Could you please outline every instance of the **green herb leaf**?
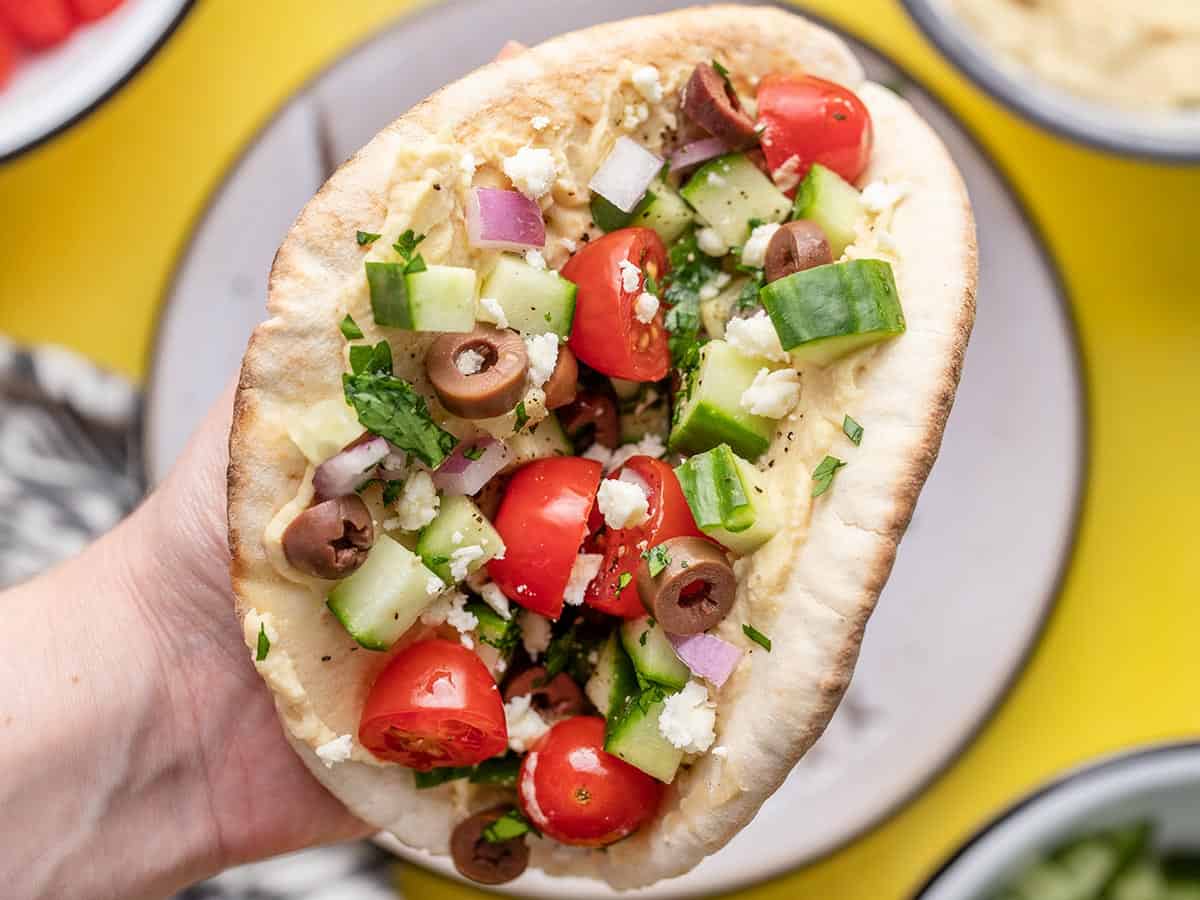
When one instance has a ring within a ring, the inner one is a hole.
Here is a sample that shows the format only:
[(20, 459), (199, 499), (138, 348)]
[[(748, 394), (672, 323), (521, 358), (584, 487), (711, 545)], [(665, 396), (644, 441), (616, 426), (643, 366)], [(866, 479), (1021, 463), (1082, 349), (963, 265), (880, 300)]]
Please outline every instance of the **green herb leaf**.
[(732, 87), (730, 80), (730, 72), (721, 62), (714, 58), (711, 61), (711, 65), (724, 80)]
[(838, 470), (846, 465), (844, 461), (832, 456), (827, 455), (813, 472), (812, 479), (814, 483), (811, 496), (815, 498), (825, 493), (831, 486), (835, 475)]
[(422, 256), (419, 253), (406, 263), (404, 270), (405, 274), (409, 274), (419, 272), (427, 271), (427, 266)]
[(639, 642), (640, 646), (646, 646), (649, 631), (648, 629), (643, 631), (639, 637)]
[(371, 244), (382, 236), (381, 234), (362, 231), (363, 230), (358, 230), (356, 234), (356, 239), (359, 246), (366, 246)]
[(525, 834), (535, 831), (531, 825), (516, 808), (510, 810), (484, 829), (483, 834), (484, 839), (490, 843), (500, 843), (520, 837)]
[(669, 308), (663, 321), (669, 334), (668, 342), (673, 365), (685, 369), (694, 365), (699, 355), (701, 319), (699, 294), (704, 285), (720, 272), (720, 263), (699, 250), (694, 229), (690, 228), (669, 249), (671, 272), (662, 298)]
[(623, 590), (633, 581), (633, 574), (627, 571), (621, 573), (618, 579), (618, 590)]
[(765, 283), (764, 269), (740, 266), (738, 268), (750, 275), (749, 279), (742, 287), (737, 299), (737, 305), (740, 310), (752, 309), (760, 304), (760, 298), (759, 293)]
[(439, 786), (448, 782), (470, 776), (473, 771), (471, 767), (442, 767), (433, 769), (427, 772), (413, 771), (415, 784), (418, 789), (427, 789)]
[(750, 624), (743, 624), (742, 628), (744, 633), (749, 639), (758, 644), (770, 653), (771, 649), (771, 640)]
[(651, 577), (656, 577), (670, 564), (670, 557), (665, 546), (660, 544), (650, 550), (647, 556), (648, 566), (648, 570)]
[(403, 490), (404, 482), (400, 480), (389, 480), (384, 483), (382, 491), (382, 496), (383, 502), (387, 505), (394, 504), (400, 497)]
[(260, 662), (266, 659), (270, 651), (271, 645), (270, 639), (265, 631), (265, 624), (260, 622), (260, 630), (258, 634), (255, 659)]
[(364, 338), (364, 334), (351, 315), (347, 314), (340, 324), (340, 331), (347, 340), (355, 340)]
[(521, 763), (521, 757), (517, 754), (510, 751), (503, 755), (485, 760), (477, 765), (470, 776), (469, 781), (474, 784), (486, 784), (504, 787), (515, 787)]
[(580, 619), (575, 619), (570, 626), (554, 637), (546, 651), (545, 664), (546, 671), (545, 678), (548, 682), (561, 672), (567, 672), (573, 679), (581, 684), (586, 682), (593, 666), (588, 660), (589, 653), (598, 646), (596, 639), (580, 631)]
[(425, 235), (416, 235), (412, 229), (408, 229), (401, 235), (393, 245), (393, 249), (407, 262), (412, 258), (416, 247), (425, 239)]
[(385, 341), (381, 341), (374, 345), (355, 345), (350, 347), (349, 356), (352, 371), (355, 375), (364, 374), (391, 374), (393, 369), (393, 360), (390, 345)]
[(857, 446), (861, 444), (864, 430), (860, 424), (850, 416), (847, 413), (844, 417), (842, 428), (844, 433), (852, 443)]
[(426, 401), (406, 382), (393, 376), (389, 366), (387, 372), (371, 369), (342, 375), (346, 401), (355, 409), (360, 423), (371, 432), (386, 439), (397, 447), (415, 456), (431, 468), (437, 468), (457, 444), (457, 438), (434, 423), (429, 413)]
[(483, 456), (485, 451), (483, 447), (478, 445), (468, 448), (463, 452), (463, 456), (468, 460), (475, 461), (479, 459)]
[(520, 432), (529, 419), (523, 400), (517, 403), (515, 410), (516, 419), (515, 423), (515, 432)]

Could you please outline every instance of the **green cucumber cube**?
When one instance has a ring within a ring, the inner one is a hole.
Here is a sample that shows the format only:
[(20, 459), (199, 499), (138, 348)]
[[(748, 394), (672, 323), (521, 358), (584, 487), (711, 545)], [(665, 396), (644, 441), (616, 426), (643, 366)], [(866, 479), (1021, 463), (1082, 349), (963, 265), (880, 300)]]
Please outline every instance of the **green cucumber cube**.
[(743, 355), (722, 339), (707, 342), (701, 349), (699, 366), (690, 374), (685, 401), (678, 407), (668, 442), (669, 449), (682, 453), (700, 453), (726, 442), (741, 456), (754, 460), (768, 448), (775, 426), (775, 420), (747, 412), (740, 405), (741, 395), (752, 383), (764, 361)]
[(734, 153), (717, 158), (703, 165), (680, 190), (681, 195), (707, 225), (713, 228), (729, 247), (743, 246), (749, 235), (751, 218), (767, 223), (784, 222), (791, 210), (791, 200), (742, 153)]
[(466, 575), (476, 571), (505, 548), (498, 533), (476, 505), (468, 497), (453, 495), (443, 497), (436, 517), (422, 530), (417, 546), (417, 552), (426, 566), (448, 585), (462, 579), (453, 577), (452, 568), (455, 553), (476, 546), (482, 550), (481, 556), (473, 554), (466, 567)]
[(837, 260), (856, 237), (856, 224), (863, 214), (859, 191), (833, 171), (820, 164), (814, 164), (798, 187), (793, 208), (793, 218), (813, 221), (823, 229), (829, 244), (833, 259)]
[(512, 255), (502, 255), (483, 283), (480, 296), (496, 299), (504, 311), (509, 326), (525, 334), (541, 334), (553, 332), (565, 340), (569, 337), (575, 307), (576, 285), (552, 270), (536, 268)]
[(359, 569), (336, 585), (327, 597), (327, 606), (355, 640), (364, 648), (381, 651), (386, 650), (410, 627), (439, 592), (434, 573), (425, 567), (417, 555), (385, 535), (380, 535), (371, 549), (366, 561)]

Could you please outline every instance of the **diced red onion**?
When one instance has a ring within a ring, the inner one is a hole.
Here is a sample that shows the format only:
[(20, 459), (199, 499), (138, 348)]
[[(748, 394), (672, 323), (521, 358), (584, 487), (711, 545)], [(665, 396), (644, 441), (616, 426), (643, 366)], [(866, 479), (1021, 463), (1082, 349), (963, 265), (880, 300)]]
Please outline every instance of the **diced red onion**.
[(380, 479), (389, 481), (405, 479), (408, 474), (408, 458), (407, 453), (389, 442), (389, 453), (379, 464), (376, 474)]
[(708, 137), (687, 144), (673, 152), (669, 157), (670, 169), (672, 173), (687, 169), (721, 155), (729, 151), (729, 147), (718, 137)]
[(543, 248), (546, 240), (545, 227), (540, 208), (536, 202), (518, 191), (478, 187), (470, 192), (467, 203), (467, 222), (469, 243), (473, 246), (488, 249), (502, 249), (522, 251), (531, 248)]
[[(507, 464), (511, 454), (504, 442), (485, 436), (473, 441), (460, 442), (452, 453), (432, 475), (435, 485), (447, 494), (473, 496)], [(469, 459), (464, 452), (478, 447), (482, 452), (478, 459)]]
[(313, 487), (318, 499), (323, 500), (347, 495), (352, 493), (371, 476), (372, 471), (391, 451), (388, 442), (383, 437), (376, 437), (348, 447), (318, 466), (313, 477)]
[(742, 650), (718, 637), (703, 633), (688, 636), (668, 635), (677, 655), (686, 664), (693, 674), (709, 681), (717, 687), (721, 687), (735, 669), (743, 654)]
[(650, 184), (662, 169), (664, 161), (626, 136), (621, 136), (617, 140), (612, 150), (589, 182), (589, 188), (622, 211), (631, 213), (643, 197)]

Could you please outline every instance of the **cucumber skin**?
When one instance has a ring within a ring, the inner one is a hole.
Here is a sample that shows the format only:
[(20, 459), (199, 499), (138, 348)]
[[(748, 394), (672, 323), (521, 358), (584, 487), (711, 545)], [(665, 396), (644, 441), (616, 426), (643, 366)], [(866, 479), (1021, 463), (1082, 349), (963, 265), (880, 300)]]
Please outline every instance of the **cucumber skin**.
[(590, 205), (593, 222), (603, 231), (607, 233), (631, 226), (648, 227), (656, 231), (665, 243), (670, 244), (680, 236), (695, 217), (687, 205), (672, 188), (660, 180), (656, 180), (631, 213), (625, 213), (598, 194), (593, 194)]
[(905, 331), (905, 322), (891, 265), (881, 260), (862, 259), (829, 264), (798, 272), (764, 286), (759, 294), (785, 350), (790, 351), (797, 362), (827, 363), (859, 347), (899, 335)]
[(833, 259), (837, 260), (856, 238), (855, 227), (862, 210), (858, 190), (836, 173), (818, 163), (814, 163), (805, 177), (798, 186), (793, 207), (793, 218), (811, 220), (819, 225), (825, 233)]
[(644, 706), (637, 698), (630, 698), (621, 712), (611, 723), (607, 731), (604, 750), (662, 782), (669, 784), (673, 781), (683, 757), (683, 751), (676, 748), (658, 731), (658, 720), (664, 706), (663, 699)]
[(603, 648), (595, 670), (585, 686), (585, 694), (604, 716), (610, 726), (630, 698), (638, 692), (636, 674), (632, 663), (622, 646), (618, 633), (615, 629), (610, 635)]
[(380, 262), (368, 261), (365, 266), (374, 320), (377, 325), (412, 330), (413, 327), (403, 264), (390, 262)]
[(747, 555), (769, 540), (778, 531), (779, 523), (771, 503), (769, 492), (762, 486), (762, 475), (752, 464), (734, 454), (726, 444), (705, 453), (693, 456), (674, 470), (699, 529), (726, 548), (742, 555)]
[(467, 610), (476, 616), (478, 623), (476, 630), (479, 640), (499, 650), (506, 658), (510, 656), (520, 639), (520, 627), (516, 618), (504, 619), (489, 606), (483, 602), (473, 601), (466, 605)]
[(662, 686), (673, 692), (680, 690), (686, 685), (690, 677), (690, 670), (679, 658), (662, 628), (650, 624), (649, 616), (637, 619), (626, 620), (620, 627), (621, 643), (638, 673), (646, 680)]
[[(476, 545), (484, 547), (484, 555), (468, 565), (468, 574), (480, 568), (503, 547), (502, 539), (488, 520), (470, 499), (462, 496), (443, 496), (437, 516), (421, 532), (417, 546), (417, 553), (428, 568), (448, 585), (455, 583), (450, 573), (449, 562), (433, 562), (438, 557), (449, 557), (457, 548)], [(451, 536), (455, 529), (462, 532), (463, 540), (457, 545), (452, 543)]]
[[(740, 455), (749, 459), (755, 459), (768, 449), (776, 424), (773, 420), (748, 413), (740, 408), (740, 396), (752, 382), (763, 362), (745, 357), (723, 341), (710, 341), (702, 347), (700, 364), (692, 374), (685, 401), (676, 406), (676, 415), (668, 440), (669, 450), (689, 454), (703, 452), (726, 442)], [(719, 398), (712, 398), (713, 393), (720, 394)]]

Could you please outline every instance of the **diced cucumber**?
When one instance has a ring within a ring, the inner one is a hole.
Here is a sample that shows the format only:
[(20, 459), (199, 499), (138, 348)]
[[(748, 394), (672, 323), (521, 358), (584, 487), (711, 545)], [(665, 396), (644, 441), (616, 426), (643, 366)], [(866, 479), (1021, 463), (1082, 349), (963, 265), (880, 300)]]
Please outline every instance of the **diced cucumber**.
[(825, 364), (855, 350), (903, 334), (905, 322), (890, 264), (882, 260), (860, 259), (825, 265), (797, 272), (766, 285), (760, 292), (760, 297), (780, 338), (781, 345), (797, 363)]
[(457, 581), (451, 574), (451, 563), (455, 552), (471, 547), (481, 547), (483, 554), (471, 560), (466, 567), (468, 574), (480, 568), (489, 560), (501, 552), (504, 546), (499, 534), (475, 504), (466, 496), (444, 496), (441, 501), (437, 515), (421, 534), (416, 548), (425, 565), (447, 584)]
[(644, 198), (631, 213), (625, 213), (599, 194), (593, 194), (590, 207), (593, 221), (602, 231), (609, 232), (631, 226), (649, 227), (656, 231), (665, 243), (670, 243), (680, 236), (694, 218), (693, 212), (674, 189), (660, 179), (656, 179), (650, 186)]
[(380, 326), (411, 328), (407, 292), (404, 269), (405, 265), (401, 263), (368, 261), (365, 266), (374, 320)]
[(644, 679), (674, 691), (680, 690), (686, 685), (690, 675), (688, 667), (679, 658), (663, 629), (649, 617), (625, 620), (620, 628), (621, 642), (635, 669)]
[(472, 601), (466, 605), (466, 610), (475, 615), (478, 621), (476, 633), (480, 641), (497, 649), (505, 659), (509, 658), (516, 646), (520, 643), (521, 629), (515, 616), (505, 619), (484, 602)]
[(698, 527), (723, 546), (741, 555), (749, 554), (768, 540), (778, 531), (779, 523), (769, 494), (763, 484), (763, 476), (752, 464), (734, 454), (728, 445), (720, 445), (712, 450), (692, 456), (675, 470), (685, 497)]
[(358, 570), (335, 586), (328, 596), (327, 606), (355, 640), (366, 649), (386, 651), (415, 621), (437, 594), (429, 591), (434, 574), (424, 566), (417, 555), (385, 535), (378, 535), (365, 563)]
[(819, 225), (825, 233), (834, 260), (840, 258), (847, 246), (854, 242), (856, 235), (856, 223), (863, 214), (859, 192), (839, 175), (819, 163), (814, 163), (798, 187), (793, 208), (793, 216), (798, 219), (808, 219)]
[(510, 471), (534, 460), (556, 456), (569, 456), (575, 454), (571, 443), (555, 415), (552, 412), (530, 429), (526, 429), (508, 438), (505, 442), (511, 455), (505, 469)]
[(1164, 900), (1169, 896), (1167, 882), (1157, 860), (1147, 857), (1135, 861), (1122, 873), (1115, 880), (1104, 895), (1104, 900)]
[(622, 710), (627, 700), (638, 692), (635, 670), (619, 639), (618, 634), (614, 631), (601, 649), (597, 664), (585, 687), (586, 696), (606, 718)]
[(476, 272), (470, 268), (438, 265), (430, 265), (425, 270), (406, 274), (405, 279), (410, 322), (411, 330), (427, 332), (470, 332), (475, 328), (476, 286)]
[(701, 301), (700, 308), (701, 321), (709, 337), (713, 339), (724, 339), (726, 326), (732, 317), (742, 290), (748, 279), (740, 278), (734, 280), (714, 298)]
[(728, 247), (743, 246), (749, 235), (751, 218), (767, 223), (784, 222), (791, 209), (791, 200), (742, 153), (734, 153), (717, 158), (703, 165), (680, 190), (680, 194), (697, 212), (702, 220), (715, 230)]
[(650, 701), (646, 698), (634, 696), (629, 699), (622, 710), (614, 717), (610, 717), (606, 733), (605, 750), (664, 783), (672, 783), (682, 759), (682, 750), (676, 748), (659, 732), (658, 721), (664, 705), (664, 700)]
[(340, 450), (363, 434), (365, 430), (352, 407), (348, 405), (343, 397), (339, 396), (303, 408), (288, 417), (286, 424), (288, 435), (309, 461), (314, 464), (319, 464), (337, 454)]
[(712, 340), (701, 348), (699, 365), (690, 375), (684, 402), (678, 405), (668, 443), (671, 450), (683, 453), (699, 453), (726, 442), (741, 456), (753, 460), (768, 448), (775, 426), (774, 420), (747, 412), (740, 405), (741, 395), (752, 383), (763, 362), (744, 355), (723, 340)]
[(618, 230), (628, 225), (634, 213), (627, 213), (617, 207), (601, 195), (593, 193), (590, 202), (590, 211), (593, 223), (599, 228), (606, 233)]
[(504, 311), (509, 326), (523, 333), (532, 334), (556, 333), (565, 340), (569, 336), (575, 308), (576, 285), (560, 276), (553, 270), (536, 268), (511, 255), (503, 255), (483, 283), (480, 296), (496, 299)]

